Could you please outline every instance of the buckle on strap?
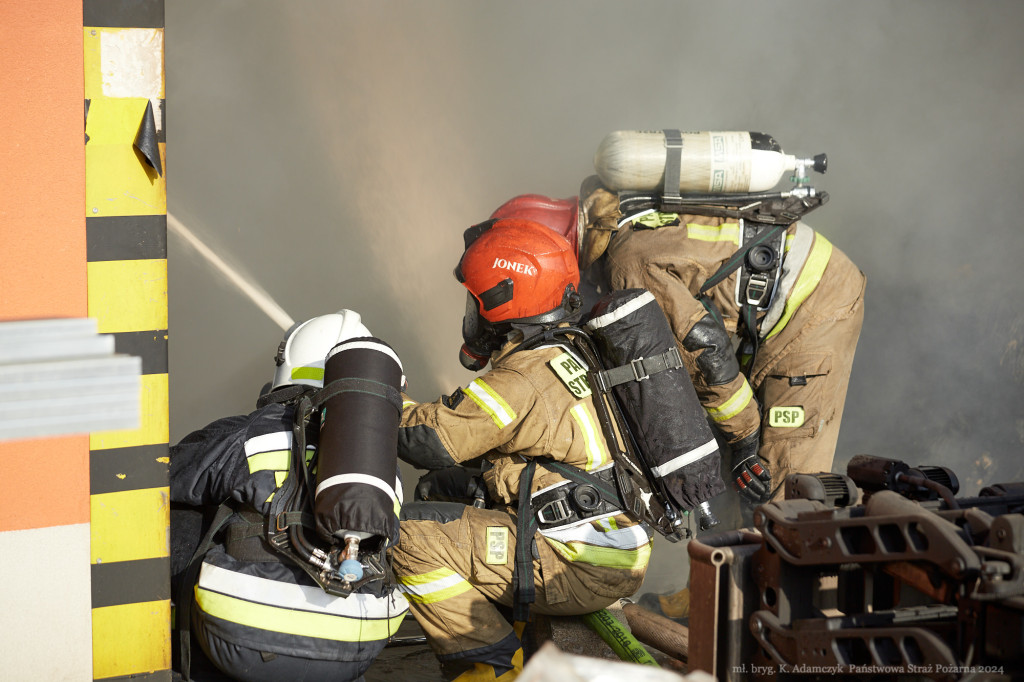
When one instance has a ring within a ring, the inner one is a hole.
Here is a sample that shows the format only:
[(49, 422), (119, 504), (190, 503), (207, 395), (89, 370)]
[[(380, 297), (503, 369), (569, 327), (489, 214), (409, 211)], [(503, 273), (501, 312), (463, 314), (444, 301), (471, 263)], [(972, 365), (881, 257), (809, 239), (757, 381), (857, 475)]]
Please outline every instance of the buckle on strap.
[(643, 362), (644, 358), (639, 358), (630, 361), (630, 366), (632, 370), (634, 379), (636, 381), (641, 381), (648, 378), (650, 376), (645, 370)]
[(572, 517), (574, 513), (565, 497), (560, 496), (545, 504), (535, 511), (536, 516), (540, 523), (547, 524), (555, 524), (560, 523)]
[(761, 306), (768, 293), (769, 287), (769, 278), (762, 274), (751, 274), (747, 283), (745, 295), (747, 304), (752, 305)]

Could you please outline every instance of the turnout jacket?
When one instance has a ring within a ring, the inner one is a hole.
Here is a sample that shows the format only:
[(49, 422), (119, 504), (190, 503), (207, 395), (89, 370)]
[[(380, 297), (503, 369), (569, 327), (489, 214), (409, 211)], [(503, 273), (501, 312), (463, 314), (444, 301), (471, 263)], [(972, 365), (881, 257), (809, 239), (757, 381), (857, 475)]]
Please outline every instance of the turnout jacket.
[[(491, 497), (512, 510), (518, 501), (520, 478), (531, 458), (547, 458), (591, 472), (607, 471), (612, 465), (611, 455), (597, 419), (591, 394), (577, 397), (582, 387), (569, 378), (561, 379), (557, 366), (575, 376), (585, 373), (586, 365), (567, 347), (552, 345), (514, 352), (516, 344), (511, 342), (492, 356), (490, 370), (467, 385), (433, 403), (418, 403), (406, 399), (399, 435), (399, 458), (419, 468), (438, 468), (483, 457), (485, 461), (483, 477)], [(564, 560), (596, 566), (627, 568), (631, 576), (643, 576), (649, 558), (651, 537), (645, 527), (619, 511), (582, 522), (554, 528), (540, 528), (541, 535)], [(567, 482), (563, 477), (538, 465), (531, 485), (531, 494)]]
[[(643, 287), (652, 292), (668, 318), (703, 406), (731, 444), (756, 433), (761, 418), (751, 385), (756, 388), (763, 379), (767, 361), (772, 357), (771, 345), (802, 306), (814, 306), (817, 299), (809, 299), (827, 273), (831, 285), (850, 291), (849, 299), (855, 300), (864, 287), (864, 275), (822, 235), (800, 221), (790, 225), (785, 234), (782, 270), (775, 295), (768, 310), (758, 316), (762, 350), (748, 380), (728, 356), (735, 354), (729, 339), (715, 332), (716, 324), (698, 298), (700, 288), (740, 247), (740, 226), (737, 220), (705, 216), (681, 214), (677, 223), (651, 229), (637, 224), (621, 228), (611, 240), (606, 253), (605, 274), (612, 289)], [(707, 292), (722, 317), (727, 334), (735, 336), (740, 313), (736, 297), (738, 270)], [(835, 311), (823, 309), (815, 312), (826, 317)]]
[[(228, 524), (229, 537), (233, 520), (248, 536), (245, 554), (233, 557), (231, 548), (221, 541), (206, 554), (194, 590), (194, 629), (205, 652), (220, 669), (242, 679), (354, 679), (360, 677), (398, 627), (409, 607), (404, 597), (394, 587), (371, 583), (345, 598), (328, 595), (298, 566), (260, 543), (262, 521), (274, 496), (288, 477), (292, 453), (294, 407), (272, 403), (248, 415), (225, 417), (191, 434), (170, 449), (172, 502), (197, 507), (211, 507), (228, 501), (237, 511)], [(307, 429), (307, 462), (316, 451), (316, 429)]]

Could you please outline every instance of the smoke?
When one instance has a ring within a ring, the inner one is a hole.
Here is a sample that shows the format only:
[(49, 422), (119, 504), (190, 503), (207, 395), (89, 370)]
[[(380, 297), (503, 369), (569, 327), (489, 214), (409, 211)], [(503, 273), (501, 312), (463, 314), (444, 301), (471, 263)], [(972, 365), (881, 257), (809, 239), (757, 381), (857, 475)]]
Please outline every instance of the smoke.
[[(370, 330), (393, 345), (404, 361), (413, 397), (429, 401), (472, 378), (456, 361), (464, 295), (450, 273), (462, 249), (461, 232), (511, 196), (526, 192), (571, 197), (592, 169), (593, 153), (607, 132), (624, 129), (751, 130), (772, 134), (791, 155), (829, 154), (829, 172), (812, 180), (832, 198), (807, 220), (868, 275), (865, 316), (834, 467), (839, 472), (854, 454), (876, 454), (953, 468), (968, 495), (987, 483), (1024, 479), (1024, 277), (1020, 276), (1024, 242), (1017, 201), (1024, 172), (1024, 136), (1017, 134), (1024, 101), (1019, 75), (1024, 65), (1024, 3), (989, 0), (981, 13), (970, 3), (917, 0), (706, 2), (691, 0), (525, 0), (515, 3), (439, 0), (432, 3), (239, 0), (177, 0), (166, 7), (168, 201), (227, 262), (240, 263), (281, 308), (299, 320), (345, 307), (359, 310)], [(169, 244), (172, 441), (222, 415), (248, 412), (271, 371), (280, 326), (218, 281), (210, 267), (173, 241)]]

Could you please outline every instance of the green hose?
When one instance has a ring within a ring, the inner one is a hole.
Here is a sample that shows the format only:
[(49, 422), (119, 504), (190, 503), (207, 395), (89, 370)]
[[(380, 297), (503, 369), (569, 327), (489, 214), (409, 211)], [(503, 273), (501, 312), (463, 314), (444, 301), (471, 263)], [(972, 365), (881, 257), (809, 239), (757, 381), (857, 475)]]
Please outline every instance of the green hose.
[(622, 624), (619, 620), (606, 609), (582, 615), (581, 618), (585, 624), (602, 638), (623, 661), (649, 666), (660, 667), (650, 654), (632, 635)]

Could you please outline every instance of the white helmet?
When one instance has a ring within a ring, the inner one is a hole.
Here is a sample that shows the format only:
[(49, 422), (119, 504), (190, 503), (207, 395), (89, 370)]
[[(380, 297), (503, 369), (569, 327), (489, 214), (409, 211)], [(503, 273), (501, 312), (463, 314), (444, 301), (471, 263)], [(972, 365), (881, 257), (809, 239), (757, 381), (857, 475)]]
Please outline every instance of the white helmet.
[(352, 310), (344, 309), (335, 313), (319, 316), (299, 324), (291, 329), (279, 346), (275, 360), (277, 365), (271, 390), (287, 385), (302, 384), (319, 388), (323, 386), (325, 361), (328, 352), (338, 343), (354, 338), (372, 336), (371, 332), (362, 324), (360, 314)]

